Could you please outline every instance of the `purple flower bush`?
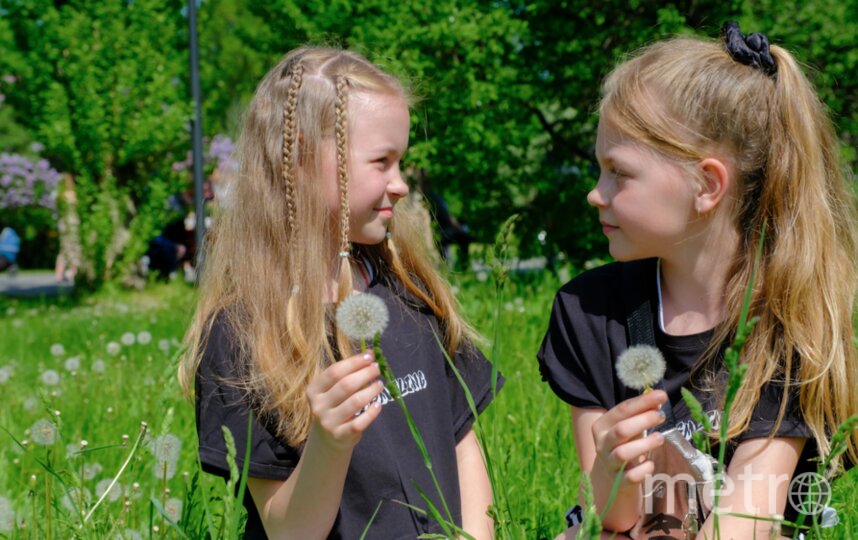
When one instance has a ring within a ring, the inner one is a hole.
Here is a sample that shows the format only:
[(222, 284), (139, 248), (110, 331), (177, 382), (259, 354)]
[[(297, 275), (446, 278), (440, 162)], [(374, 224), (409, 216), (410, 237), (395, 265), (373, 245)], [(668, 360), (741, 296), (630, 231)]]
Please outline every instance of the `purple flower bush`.
[[(208, 151), (204, 157), (204, 166), (214, 165), (223, 172), (233, 172), (237, 170), (237, 165), (232, 156), (235, 146), (231, 138), (225, 135), (217, 134), (211, 141)], [(172, 167), (174, 171), (180, 172), (191, 168), (193, 163), (193, 156), (189, 150), (185, 160), (173, 163)]]
[(3, 153), (0, 156), (0, 209), (14, 209), (24, 207), (42, 207), (56, 212), (56, 190), (61, 178), (61, 174), (51, 167), (46, 159), (38, 158), (31, 158), (23, 155)]

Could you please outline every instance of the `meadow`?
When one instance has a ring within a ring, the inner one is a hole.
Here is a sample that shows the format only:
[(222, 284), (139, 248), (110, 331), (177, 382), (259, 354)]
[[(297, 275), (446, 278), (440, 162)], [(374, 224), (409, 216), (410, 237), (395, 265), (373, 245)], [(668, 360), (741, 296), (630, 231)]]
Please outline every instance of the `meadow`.
[[(20, 539), (51, 538), (205, 538), (208, 530), (220, 538), (230, 538), (229, 523), (234, 508), (223, 480), (198, 472), (192, 403), (182, 396), (176, 378), (177, 353), (194, 305), (194, 289), (176, 284), (154, 284), (139, 292), (108, 290), (83, 300), (19, 301), (0, 299), (0, 534), (0, 538)], [(562, 283), (547, 271), (514, 275), (499, 295), (490, 276), (467, 274), (450, 276), (466, 314), (488, 341), (484, 347), (508, 381), (483, 418), (489, 453), (501, 472), (494, 491), (508, 506), (509, 521), (503, 525), (511, 538), (552, 538), (564, 528), (563, 512), (577, 500), (579, 479), (568, 409), (540, 379), (535, 355), (545, 330), (554, 292)], [(839, 511), (841, 526), (827, 530), (823, 538), (851, 538), (858, 525), (858, 475), (854, 469), (834, 483), (832, 505)]]

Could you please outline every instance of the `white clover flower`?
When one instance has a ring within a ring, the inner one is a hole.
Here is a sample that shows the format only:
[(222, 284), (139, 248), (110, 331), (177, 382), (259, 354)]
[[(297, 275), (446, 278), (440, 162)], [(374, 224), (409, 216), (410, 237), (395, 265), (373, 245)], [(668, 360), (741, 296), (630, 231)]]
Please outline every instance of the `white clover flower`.
[(43, 384), (50, 386), (54, 386), (60, 383), (60, 376), (58, 372), (54, 370), (46, 370), (41, 374), (40, 379)]
[(58, 343), (56, 343), (50, 346), (50, 352), (52, 355), (57, 357), (62, 356), (65, 354), (65, 350), (63, 345)]
[(383, 300), (375, 295), (367, 293), (355, 293), (343, 300), (336, 311), (336, 322), (339, 328), (349, 337), (356, 340), (368, 340), (383, 332), (389, 322), (389, 312)]
[(665, 360), (660, 350), (648, 345), (636, 345), (630, 347), (619, 356), (616, 364), (617, 376), (626, 387), (642, 391), (650, 388), (664, 378), (666, 366)]
[(69, 357), (64, 364), (65, 369), (70, 372), (77, 372), (80, 368), (80, 357)]
[(177, 523), (181, 518), (182, 514), (183, 503), (182, 500), (175, 498), (170, 498), (165, 502), (164, 507), (165, 512), (170, 519), (172, 521)]
[(136, 338), (138, 343), (142, 345), (146, 345), (150, 343), (152, 339), (152, 334), (147, 331), (143, 331), (138, 333)]
[(30, 430), (30, 435), (33, 442), (40, 445), (47, 446), (51, 446), (55, 443), (57, 435), (57, 426), (49, 420), (41, 419), (34, 423)]
[(108, 354), (114, 356), (120, 353), (121, 347), (119, 343), (111, 341), (106, 346), (106, 350)]
[(84, 488), (82, 489), (76, 486), (70, 488), (67, 493), (63, 496), (61, 501), (63, 506), (68, 512), (77, 514), (79, 512), (84, 512), (89, 506), (91, 502), (91, 494), (88, 489)]
[(169, 351), (170, 347), (170, 342), (166, 339), (160, 339), (158, 343), (158, 348), (165, 353)]
[[(96, 498), (100, 498), (107, 491), (113, 479), (103, 479), (96, 484), (95, 491)], [(119, 499), (122, 493), (122, 489), (121, 485), (118, 481), (110, 490), (107, 496), (107, 501), (113, 502)]]
[(103, 469), (102, 465), (95, 463), (86, 463), (83, 467), (83, 476), (84, 480), (89, 481), (94, 479), (97, 475), (101, 473)]
[(181, 440), (176, 436), (170, 433), (156, 437), (152, 440), (149, 445), (150, 450), (155, 458), (154, 469), (154, 474), (156, 478), (162, 478), (166, 475), (167, 480), (171, 478), (175, 475), (177, 463), (179, 459), (181, 450)]
[(10, 500), (0, 495), (0, 532), (12, 532), (15, 527), (15, 512)]
[(131, 332), (126, 332), (120, 337), (120, 341), (123, 345), (128, 346), (132, 346), (135, 342), (135, 335)]
[(12, 376), (12, 367), (8, 365), (0, 368), (0, 384), (7, 383)]
[(93, 362), (92, 367), (92, 371), (98, 373), (104, 373), (106, 369), (106, 365), (103, 359), (97, 359)]

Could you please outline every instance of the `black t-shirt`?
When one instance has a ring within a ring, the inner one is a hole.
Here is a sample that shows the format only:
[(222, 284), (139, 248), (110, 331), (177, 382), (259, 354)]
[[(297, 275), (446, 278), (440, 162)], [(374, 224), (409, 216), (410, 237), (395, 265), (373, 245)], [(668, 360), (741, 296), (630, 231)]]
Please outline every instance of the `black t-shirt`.
[[(622, 401), (638, 395), (638, 391), (624, 386), (615, 373), (615, 360), (630, 344), (627, 326), (627, 312), (623, 282), (624, 278), (623, 263), (612, 263), (583, 273), (562, 287), (556, 295), (548, 330), (537, 356), (542, 377), (560, 398), (575, 407), (610, 409)], [(656, 259), (651, 259), (626, 271), (625, 278), (646, 287), (650, 302), (656, 345), (662, 352), (667, 363), (663, 384), (672, 404), (672, 417), (660, 429), (677, 426), (690, 441), (694, 432), (702, 430), (702, 426), (695, 421), (681, 396), (680, 388), (685, 387), (698, 399), (715, 427), (720, 419), (719, 395), (706, 389), (718, 386), (689, 380), (689, 375), (712, 339), (712, 330), (688, 336), (671, 336), (660, 330), (656, 308), (658, 304)], [(751, 438), (768, 437), (775, 426), (784, 386), (772, 381), (761, 390), (760, 399), (753, 412), (749, 428), (735, 439), (735, 443)], [(817, 453), (812, 433), (803, 420), (794, 389), (788, 398), (785, 416), (774, 435), (779, 437), (809, 438), (793, 476), (817, 469), (811, 460)], [(735, 448), (735, 444), (727, 448), (727, 465)], [(787, 520), (791, 517), (792, 508), (787, 504)], [(723, 380), (723, 371), (715, 375), (716, 380)]]
[[(444, 496), (456, 522), (461, 524), (461, 508), (455, 446), (468, 433), (474, 420), (463, 390), (436, 342), (433, 332), (439, 334), (439, 324), (432, 312), (404, 290), (398, 282), (380, 277), (371, 283), (367, 292), (382, 297), (390, 312), (390, 322), (381, 339), (381, 347), (389, 361), (407, 406), (423, 437)], [(366, 539), (412, 539), (423, 533), (442, 533), (440, 527), (424, 515), (411, 510), (402, 503), (425, 509), (416, 484), (443, 513), (443, 507), (401, 410), (385, 391), (381, 399), (384, 407), (379, 416), (363, 435), (353, 452), (336, 521), (329, 536), (333, 539), (359, 538), (378, 506), (378, 510)], [(204, 470), (225, 477), (229, 474), (221, 425), (230, 429), (235, 439), (238, 469), (242, 470), (248, 420), (248, 401), (241, 391), (228, 383), (240, 374), (235, 342), (226, 324), (216, 318), (196, 379), (196, 413), (200, 458)], [(263, 479), (286, 480), (297, 465), (301, 451), (288, 445), (277, 436), (272, 418), (253, 418), (249, 476)], [(491, 388), (491, 364), (471, 343), (465, 342), (453, 360), (467, 384), (479, 411), (483, 411), (493, 399)], [(243, 502), (249, 514), (244, 538), (267, 539), (254, 503), (248, 493)]]

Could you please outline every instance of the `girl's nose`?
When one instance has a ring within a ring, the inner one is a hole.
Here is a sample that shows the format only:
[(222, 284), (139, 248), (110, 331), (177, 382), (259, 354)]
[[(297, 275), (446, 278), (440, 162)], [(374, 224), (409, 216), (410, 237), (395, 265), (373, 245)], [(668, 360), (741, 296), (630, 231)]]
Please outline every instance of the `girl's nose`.
[(407, 183), (403, 179), (400, 169), (397, 168), (387, 187), (387, 190), (390, 196), (398, 199), (406, 196), (409, 192), (409, 188)]
[(603, 208), (607, 206), (608, 200), (604, 193), (605, 186), (602, 180), (602, 175), (600, 175), (597, 185), (588, 193), (586, 197), (588, 204), (597, 208)]

